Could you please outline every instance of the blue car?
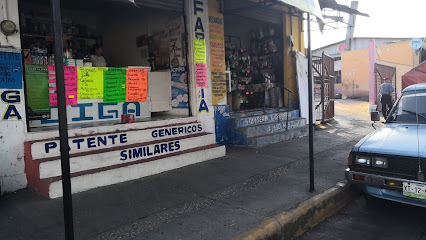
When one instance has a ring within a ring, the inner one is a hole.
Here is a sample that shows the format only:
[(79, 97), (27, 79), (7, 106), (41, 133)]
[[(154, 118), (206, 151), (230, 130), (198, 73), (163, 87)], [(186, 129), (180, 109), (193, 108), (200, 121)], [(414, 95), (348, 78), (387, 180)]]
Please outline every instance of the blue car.
[[(346, 179), (351, 182), (360, 186), (366, 194), (375, 197), (418, 206), (426, 207), (426, 95), (426, 84), (416, 84), (408, 87), (403, 91), (401, 96), (395, 104), (390, 112), (388, 117), (385, 122), (384, 126), (368, 135), (358, 142), (353, 148), (348, 158), (348, 167), (346, 170)], [(372, 112), (372, 120), (379, 120), (377, 112)]]

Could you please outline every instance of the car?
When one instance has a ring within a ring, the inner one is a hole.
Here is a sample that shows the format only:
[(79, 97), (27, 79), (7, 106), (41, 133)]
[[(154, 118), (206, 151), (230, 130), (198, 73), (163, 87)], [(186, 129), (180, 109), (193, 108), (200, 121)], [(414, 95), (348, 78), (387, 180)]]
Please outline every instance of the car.
[[(422, 83), (409, 86), (403, 90), (401, 95), (394, 105), (384, 123), (383, 127), (377, 129), (359, 141), (352, 149), (348, 158), (348, 167), (345, 172), (346, 178), (349, 182), (359, 186), (368, 197), (372, 197), (379, 198), (424, 207), (426, 207), (426, 183), (425, 178), (426, 174), (426, 83)], [(372, 120), (376, 121), (381, 120), (377, 112), (371, 112)]]

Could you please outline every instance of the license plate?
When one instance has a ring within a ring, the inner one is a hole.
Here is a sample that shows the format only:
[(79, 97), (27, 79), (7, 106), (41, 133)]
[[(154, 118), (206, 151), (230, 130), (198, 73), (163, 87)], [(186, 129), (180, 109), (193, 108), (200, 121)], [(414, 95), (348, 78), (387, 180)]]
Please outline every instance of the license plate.
[(403, 185), (403, 195), (405, 196), (414, 197), (412, 198), (426, 199), (426, 186), (425, 184), (413, 183), (408, 183), (404, 182)]

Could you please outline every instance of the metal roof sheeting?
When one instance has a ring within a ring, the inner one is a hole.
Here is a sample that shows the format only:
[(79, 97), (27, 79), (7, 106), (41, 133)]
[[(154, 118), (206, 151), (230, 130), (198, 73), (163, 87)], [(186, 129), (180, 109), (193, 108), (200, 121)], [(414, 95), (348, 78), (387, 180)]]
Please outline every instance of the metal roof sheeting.
[(179, 12), (184, 12), (184, 0), (134, 0), (134, 2), (137, 6), (142, 7), (156, 8), (170, 11)]

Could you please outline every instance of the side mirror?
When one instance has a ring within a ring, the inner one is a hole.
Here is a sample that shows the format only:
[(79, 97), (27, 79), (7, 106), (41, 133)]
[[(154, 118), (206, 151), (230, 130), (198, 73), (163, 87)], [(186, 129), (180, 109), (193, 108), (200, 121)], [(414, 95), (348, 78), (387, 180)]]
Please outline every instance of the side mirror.
[(380, 116), (378, 111), (374, 111), (370, 112), (371, 121), (380, 121)]

